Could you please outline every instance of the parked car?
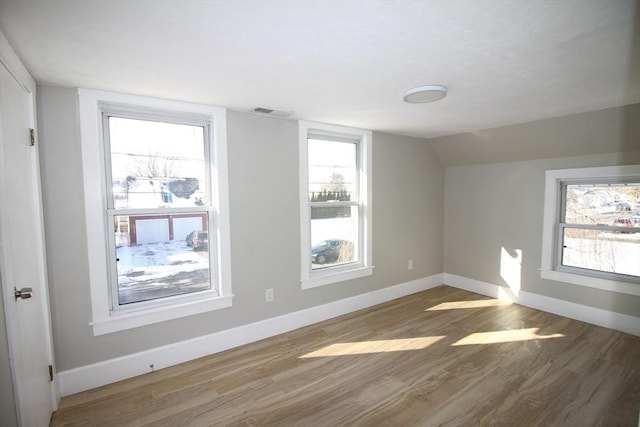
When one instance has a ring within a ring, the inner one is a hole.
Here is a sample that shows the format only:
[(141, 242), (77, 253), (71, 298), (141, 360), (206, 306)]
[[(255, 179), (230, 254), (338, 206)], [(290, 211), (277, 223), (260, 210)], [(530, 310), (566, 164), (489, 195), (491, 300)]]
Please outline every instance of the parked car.
[(629, 218), (618, 218), (613, 222), (613, 226), (624, 227), (633, 227), (634, 225), (631, 219)]
[(193, 231), (187, 236), (186, 241), (187, 245), (191, 247), (196, 251), (208, 249), (208, 231), (204, 231)]
[(353, 248), (353, 243), (348, 241), (337, 239), (329, 239), (321, 242), (311, 248), (311, 253), (312, 263), (319, 264), (331, 263), (338, 261), (340, 257), (350, 259)]
[(616, 206), (616, 209), (619, 211), (631, 211), (631, 206), (629, 203), (623, 202), (618, 202)]

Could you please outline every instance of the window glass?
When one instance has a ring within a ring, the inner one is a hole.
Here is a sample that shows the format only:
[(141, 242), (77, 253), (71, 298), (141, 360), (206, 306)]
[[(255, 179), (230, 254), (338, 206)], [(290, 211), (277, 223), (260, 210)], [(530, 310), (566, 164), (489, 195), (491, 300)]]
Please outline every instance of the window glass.
[(108, 125), (106, 137), (110, 160), (110, 177), (113, 209), (108, 209), (108, 215), (113, 218), (114, 259), (113, 304), (121, 307), (136, 303), (202, 291), (211, 290), (208, 230), (210, 226), (209, 222), (207, 190), (206, 135), (204, 126), (122, 117), (105, 114)]
[[(132, 216), (116, 215), (115, 219), (116, 225), (115, 241), (116, 253), (118, 305), (123, 305), (210, 289), (208, 231), (193, 231), (184, 236), (184, 229), (181, 234), (171, 235), (170, 232), (177, 232), (169, 227), (170, 218), (163, 216), (131, 215)], [(189, 221), (194, 220), (202, 224), (206, 217), (198, 216), (189, 217), (184, 216), (173, 219)], [(199, 224), (198, 229), (203, 228)]]
[(640, 184), (629, 183), (627, 184), (567, 184), (566, 189), (566, 205), (564, 222), (571, 224), (604, 224), (614, 226), (626, 226), (625, 224), (640, 226), (640, 207), (637, 202), (640, 198)]
[(563, 184), (563, 208), (560, 213), (559, 232), (559, 242), (560, 266), (587, 270), (584, 274), (603, 273), (640, 277), (640, 211), (640, 183), (634, 181), (604, 180), (574, 183), (568, 182)]
[(357, 143), (329, 141), (309, 138), (308, 143), (309, 201), (357, 201), (358, 197), (357, 186)]
[(207, 189), (205, 161), (204, 127), (181, 124), (116, 117), (108, 117), (113, 205), (115, 209), (199, 206), (203, 206)]
[(311, 254), (312, 269), (316, 269), (351, 263), (358, 261), (358, 237), (359, 223), (358, 206), (346, 206), (342, 207), (311, 207), (311, 239), (312, 243)]
[(635, 276), (640, 276), (640, 232), (625, 233), (585, 229), (565, 228), (563, 238), (562, 265), (591, 270)]
[(357, 143), (308, 138), (309, 200), (311, 204), (311, 260), (312, 270), (350, 263), (358, 261), (358, 252), (359, 211), (356, 203), (358, 199), (357, 170)]

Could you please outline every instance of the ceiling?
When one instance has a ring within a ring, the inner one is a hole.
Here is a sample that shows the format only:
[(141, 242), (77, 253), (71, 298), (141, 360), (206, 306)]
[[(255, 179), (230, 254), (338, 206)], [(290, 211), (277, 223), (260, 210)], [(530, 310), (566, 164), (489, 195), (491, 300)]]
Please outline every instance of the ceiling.
[[(261, 1), (129, 0), (0, 0), (0, 28), (38, 83), (108, 90), (210, 104), (243, 111), (261, 107), (295, 112), (293, 117), (426, 138), (461, 133), (640, 102), (640, 6), (636, 0), (446, 1), (265, 0)], [(406, 89), (425, 84), (444, 84), (450, 89), (446, 99), (429, 104), (406, 104), (402, 99)]]

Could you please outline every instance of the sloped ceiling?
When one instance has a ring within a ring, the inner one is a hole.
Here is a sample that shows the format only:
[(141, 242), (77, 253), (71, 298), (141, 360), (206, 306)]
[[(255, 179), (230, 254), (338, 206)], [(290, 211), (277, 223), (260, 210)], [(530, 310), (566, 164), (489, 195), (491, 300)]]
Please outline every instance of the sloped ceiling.
[[(259, 107), (293, 111), (295, 118), (361, 127), (380, 131), (427, 138), (479, 130), (640, 102), (640, 49), (638, 3), (632, 0), (380, 1), (294, 1), (90, 0), (0, 0), (0, 28), (38, 83), (109, 90), (211, 104), (244, 111)], [(445, 84), (450, 90), (446, 99), (430, 104), (407, 104), (402, 101), (404, 90), (424, 84)]]

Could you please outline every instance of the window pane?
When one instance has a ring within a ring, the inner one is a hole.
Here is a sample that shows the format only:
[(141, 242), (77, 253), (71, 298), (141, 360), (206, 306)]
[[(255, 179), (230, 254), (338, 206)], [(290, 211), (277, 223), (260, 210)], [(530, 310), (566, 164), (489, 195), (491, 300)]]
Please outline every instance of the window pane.
[(118, 301), (120, 305), (211, 289), (210, 281), (207, 225), (206, 214), (195, 213), (175, 216), (169, 215), (147, 215), (125, 216), (119, 215), (114, 217), (116, 252)]
[(635, 276), (640, 276), (640, 232), (603, 232), (599, 230), (592, 230), (565, 228), (564, 233), (562, 259), (562, 265)]
[(309, 201), (357, 201), (357, 144), (349, 142), (340, 142), (312, 139), (308, 139)]
[(628, 184), (611, 184), (593, 185), (575, 184), (567, 185), (566, 194), (565, 222), (569, 224), (601, 224), (613, 226), (640, 226), (640, 183), (630, 183)]
[(317, 269), (355, 262), (359, 261), (358, 246), (358, 237), (359, 223), (357, 206), (349, 206), (345, 207), (311, 207), (311, 236), (312, 246), (311, 251), (312, 269)]
[(113, 117), (109, 117), (109, 142), (110, 146), (113, 205), (115, 209), (201, 206), (206, 203), (206, 177), (204, 130), (203, 126), (197, 126)]

